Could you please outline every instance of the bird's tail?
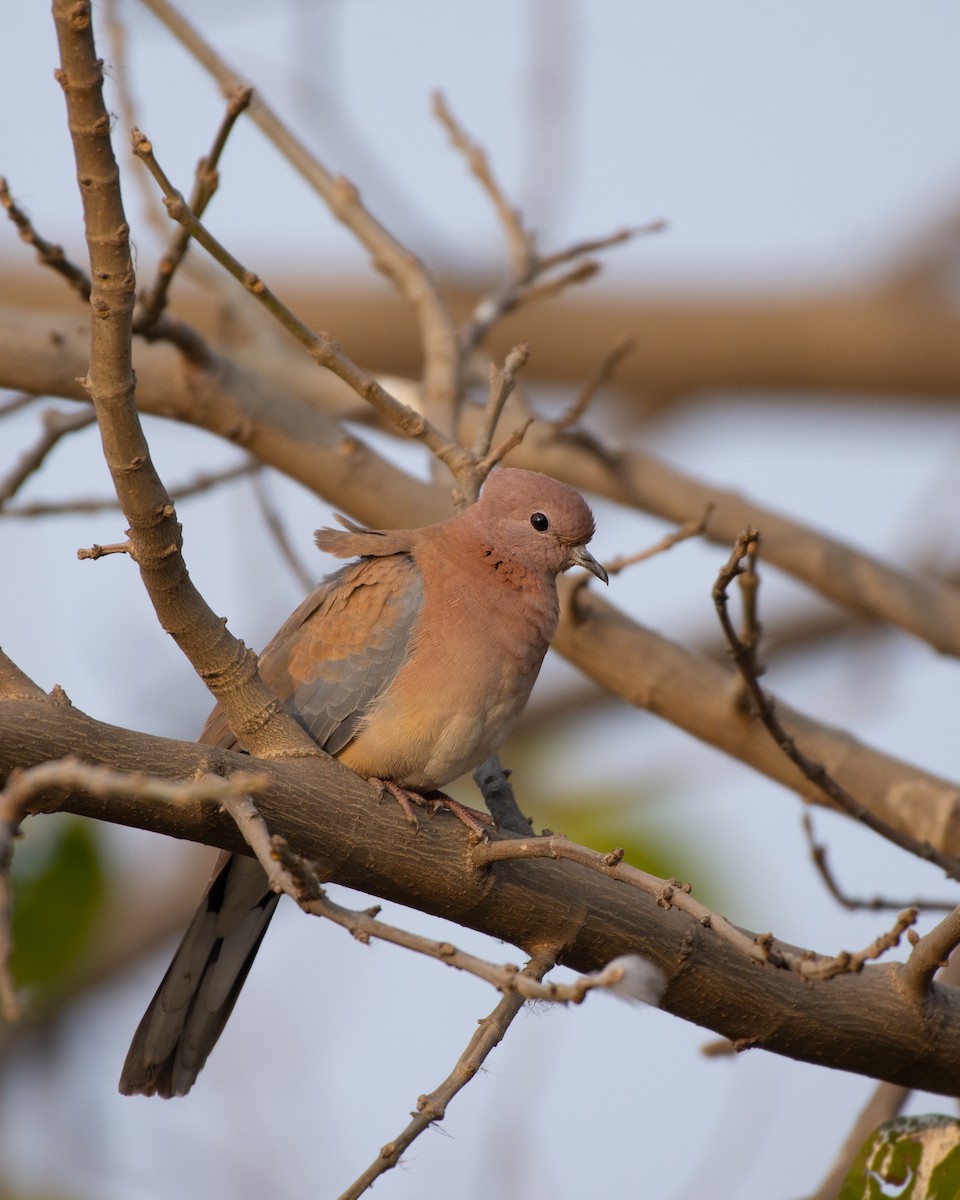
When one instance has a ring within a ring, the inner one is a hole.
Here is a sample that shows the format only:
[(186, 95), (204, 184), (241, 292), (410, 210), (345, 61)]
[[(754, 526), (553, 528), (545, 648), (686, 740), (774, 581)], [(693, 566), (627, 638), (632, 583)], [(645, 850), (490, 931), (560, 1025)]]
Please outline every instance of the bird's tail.
[(194, 916), (169, 967), (134, 1036), (119, 1080), (120, 1093), (170, 1096), (185, 1095), (190, 1090), (227, 1021), (280, 897), (269, 890), (263, 870), (254, 859), (223, 853), (205, 897)]

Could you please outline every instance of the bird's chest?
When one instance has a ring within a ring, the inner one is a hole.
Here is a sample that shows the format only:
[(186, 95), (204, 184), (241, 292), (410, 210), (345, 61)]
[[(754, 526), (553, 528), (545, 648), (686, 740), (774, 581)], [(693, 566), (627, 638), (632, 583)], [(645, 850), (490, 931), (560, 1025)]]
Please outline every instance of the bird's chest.
[(482, 762), (499, 748), (525, 705), (557, 624), (556, 588), (518, 569), (505, 570), (503, 565), (467, 576), (441, 577), (434, 587), (425, 588), (421, 614), (411, 637), (409, 659), (380, 703), (376, 705), (352, 752), (357, 754), (374, 741), (394, 759), (390, 777), (414, 787), (440, 787)]

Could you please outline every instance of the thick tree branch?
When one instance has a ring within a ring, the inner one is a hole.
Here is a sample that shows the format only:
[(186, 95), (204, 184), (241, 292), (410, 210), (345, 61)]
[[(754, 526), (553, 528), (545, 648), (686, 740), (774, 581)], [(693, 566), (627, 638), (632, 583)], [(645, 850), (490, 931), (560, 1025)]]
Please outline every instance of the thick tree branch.
[(56, 75), (64, 91), (83, 207), (91, 269), (91, 333), (89, 373), (85, 382), (96, 411), (106, 460), (122, 509), (130, 524), (129, 544), (161, 624), (175, 639), (224, 708), (234, 733), (254, 753), (319, 755), (319, 748), (279, 705), (257, 674), (256, 655), (230, 634), (191, 584), (181, 553), (181, 534), (173, 505), (152, 463), (136, 410), (131, 346), (135, 279), (117, 169), (110, 141), (110, 120), (102, 99), (102, 65), (96, 55), (87, 0), (55, 0), (53, 11), (62, 65)]
[[(960, 590), (918, 570), (898, 569), (728, 490), (696, 479), (641, 451), (615, 451), (578, 436), (559, 437), (548, 423), (535, 423), (510, 457), (511, 465), (541, 470), (581, 489), (654, 514), (678, 526), (697, 519), (711, 506), (703, 536), (727, 548), (747, 524), (763, 526), (767, 561), (857, 614), (898, 625), (945, 653), (960, 655)], [(383, 505), (399, 524), (419, 525), (449, 514), (447, 491), (416, 484), (307, 404), (312, 378), (279, 359), (269, 364), (269, 377), (243, 368), (225, 357), (216, 358), (207, 370), (192, 368), (168, 346), (137, 346), (138, 400), (142, 410), (195, 423), (238, 444), (312, 488), (359, 519), (376, 527), (384, 515), (370, 510), (378, 490), (367, 485), (372, 479), (389, 490)], [(74, 320), (50, 321), (4, 312), (0, 321), (0, 386), (79, 399), (76, 377), (84, 339)], [(534, 415), (515, 392), (504, 406), (503, 420), (514, 429)], [(481, 407), (466, 405), (459, 430), (464, 440), (476, 438), (484, 417)], [(331, 417), (342, 416), (349, 405), (339, 395), (326, 405)], [(285, 391), (279, 381), (285, 379), (297, 390)]]
[[(257, 804), (268, 825), (300, 854), (318, 864), (322, 878), (439, 915), (511, 943), (532, 954), (547, 945), (562, 945), (559, 961), (581, 971), (597, 970), (624, 953), (649, 958), (668, 978), (662, 1008), (709, 1027), (743, 1047), (752, 1046), (926, 1090), (956, 1095), (960, 1073), (960, 991), (934, 983), (921, 1007), (898, 982), (901, 968), (895, 964), (868, 965), (858, 974), (843, 973), (829, 980), (805, 981), (794, 972), (758, 964), (684, 912), (659, 906), (654, 898), (573, 862), (498, 862), (485, 872), (471, 868), (466, 835), (457, 821), (441, 813), (413, 835), (396, 805), (377, 805), (372, 789), (340, 764), (328, 759), (259, 761), (216, 749), (133, 733), (96, 722), (76, 710), (42, 700), (0, 701), (0, 773), (82, 751), (85, 760), (174, 779), (241, 769), (267, 773), (271, 780)], [(71, 811), (242, 852), (246, 846), (231, 819), (198, 805), (183, 807), (137, 799), (104, 801), (74, 793), (61, 805)]]

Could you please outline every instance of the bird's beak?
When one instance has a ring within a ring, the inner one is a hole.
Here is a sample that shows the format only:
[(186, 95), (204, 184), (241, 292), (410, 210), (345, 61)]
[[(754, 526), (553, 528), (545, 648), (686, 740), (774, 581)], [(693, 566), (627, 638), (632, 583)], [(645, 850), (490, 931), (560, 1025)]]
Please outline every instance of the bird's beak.
[(609, 584), (609, 576), (603, 567), (584, 546), (576, 546), (571, 549), (570, 554), (571, 565), (581, 566), (593, 574), (605, 584)]

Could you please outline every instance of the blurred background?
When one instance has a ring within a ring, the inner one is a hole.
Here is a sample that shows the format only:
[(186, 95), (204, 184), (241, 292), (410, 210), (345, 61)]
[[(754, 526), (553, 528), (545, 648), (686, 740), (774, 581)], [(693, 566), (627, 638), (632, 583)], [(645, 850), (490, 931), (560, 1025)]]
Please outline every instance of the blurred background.
[[(943, 1), (912, 9), (882, 0), (794, 4), (527, 0), (473, 7), (418, 0), (287, 0), (276, 5), (200, 0), (188, 16), (332, 170), (356, 182), (368, 207), (465, 303), (501, 277), (507, 261), (497, 217), (429, 109), (438, 87), (548, 250), (662, 217), (669, 228), (606, 252), (602, 277), (513, 318), (496, 346), (531, 340), (527, 385), (541, 412), (560, 412), (622, 334), (639, 343), (590, 413), (594, 428), (617, 445), (633, 445), (899, 565), (949, 574), (957, 568), (958, 297), (960, 9)], [(451, 1068), (496, 996), (483, 984), (386, 946), (365, 947), (283, 904), (221, 1043), (191, 1096), (175, 1102), (120, 1098), (115, 1086), (130, 1037), (205, 883), (209, 853), (143, 834), (49, 817), (32, 822), (18, 852), (22, 965), (44, 1019), (0, 1034), (0, 1196), (154, 1200), (162, 1197), (339, 1195)], [(377, 1188), (390, 1198), (571, 1197), (598, 1193), (726, 1200), (792, 1200), (815, 1190), (872, 1087), (870, 1081), (753, 1052), (731, 1060), (702, 1057), (711, 1032), (598, 995), (575, 1010), (529, 1007), (449, 1113)], [(846, 913), (831, 900), (809, 860), (797, 797), (652, 717), (605, 697), (562, 662), (548, 661), (526, 721), (504, 754), (523, 806), (541, 824), (695, 884), (697, 896), (742, 924), (827, 953), (862, 947), (890, 923), (886, 915)], [(77, 707), (102, 720), (183, 739), (196, 736), (211, 702), (175, 646), (159, 629), (132, 564), (120, 556), (81, 564), (76, 547), (123, 539), (117, 512), (21, 517), (0, 509), (0, 638), (7, 653), (45, 689), (60, 683)], [(803, 711), (936, 773), (955, 777), (957, 665), (906, 634), (857, 627), (798, 584), (762, 566), (769, 688)], [(228, 144), (208, 225), (232, 251), (366, 366), (399, 377), (417, 370), (411, 320), (359, 248), (252, 125), (241, 119)], [(191, 576), (238, 636), (260, 649), (304, 592), (263, 519), (264, 495), (314, 578), (329, 570), (310, 538), (331, 512), (302, 486), (269, 472), (201, 494), (179, 506)], [(127, 99), (169, 176), (185, 191), (223, 113), (216, 87), (143, 7), (120, 3), (123, 45), (94, 8), (141, 277), (148, 278), (168, 232), (147, 175), (127, 155)], [(41, 234), (86, 261), (51, 18), (44, 6), (14, 5), (4, 18), (0, 171)], [(726, 552), (694, 540), (614, 580), (609, 598), (643, 623), (689, 645), (719, 651), (710, 588)], [(937, 875), (840, 818), (818, 811), (814, 823), (850, 893), (948, 894)], [(111, 495), (94, 430), (65, 439), (15, 499), (18, 505)], [(238, 450), (200, 431), (148, 417), (150, 445), (168, 488), (241, 461)], [(0, 224), (0, 306), (81, 312), (79, 302)], [(663, 535), (660, 521), (596, 500), (598, 557), (629, 553)], [(394, 907), (384, 917), (499, 961), (519, 959), (513, 949)], [(37, 440), (37, 404), (2, 418), (0, 444), (8, 464)], [(365, 430), (384, 454), (425, 476), (421, 452)], [(947, 1100), (915, 1094), (909, 1112), (953, 1111)], [(202, 289), (184, 285), (185, 301), (209, 325)]]

